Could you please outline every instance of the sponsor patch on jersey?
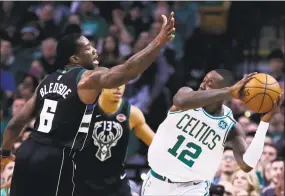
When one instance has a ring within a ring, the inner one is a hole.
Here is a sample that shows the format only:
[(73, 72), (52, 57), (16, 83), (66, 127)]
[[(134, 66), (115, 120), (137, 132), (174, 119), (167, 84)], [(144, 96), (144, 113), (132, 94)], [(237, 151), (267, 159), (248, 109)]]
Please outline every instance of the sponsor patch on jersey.
[(223, 121), (225, 120), (220, 120), (218, 124), (218, 126), (222, 129), (226, 129), (228, 126), (227, 122)]
[(123, 114), (118, 114), (116, 117), (116, 119), (120, 122), (124, 122), (126, 120), (126, 116)]

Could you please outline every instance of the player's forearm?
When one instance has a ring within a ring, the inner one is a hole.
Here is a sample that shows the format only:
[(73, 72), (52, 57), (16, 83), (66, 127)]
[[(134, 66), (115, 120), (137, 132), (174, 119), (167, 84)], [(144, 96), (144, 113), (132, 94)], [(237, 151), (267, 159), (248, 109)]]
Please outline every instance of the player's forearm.
[(252, 168), (255, 168), (261, 156), (263, 151), (264, 143), (266, 135), (269, 125), (269, 123), (261, 121), (259, 125), (254, 138), (253, 139), (251, 143), (248, 147), (246, 151), (243, 155), (243, 159), (246, 164)]
[(21, 121), (22, 120), (17, 120), (16, 118), (12, 118), (8, 124), (4, 132), (3, 139), (2, 149), (7, 151), (12, 149), (14, 143), (17, 139), (18, 138), (21, 131), (25, 125), (27, 123), (25, 123), (26, 121), (25, 120)]
[(224, 88), (222, 89), (218, 89), (203, 91), (181, 91), (176, 94), (173, 99), (173, 104), (177, 107), (182, 110), (186, 110), (196, 108), (203, 107), (213, 103), (227, 99), (230, 97), (230, 89), (228, 88)]
[(125, 84), (130, 81), (134, 79), (146, 70), (153, 62), (156, 58), (159, 53), (161, 46), (161, 45), (158, 41), (154, 40), (146, 47), (146, 48), (129, 58), (124, 64), (117, 66), (113, 67), (105, 78), (105, 80), (104, 84), (107, 85), (103, 88), (112, 88)]

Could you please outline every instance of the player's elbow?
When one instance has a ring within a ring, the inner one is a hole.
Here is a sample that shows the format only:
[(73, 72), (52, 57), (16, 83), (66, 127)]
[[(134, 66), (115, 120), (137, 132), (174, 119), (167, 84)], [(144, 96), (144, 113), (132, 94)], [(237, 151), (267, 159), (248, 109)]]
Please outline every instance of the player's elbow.
[(253, 168), (252, 168), (248, 166), (244, 167), (241, 167), (242, 170), (246, 173), (247, 173), (251, 172)]
[(247, 173), (251, 172), (253, 168), (249, 166), (245, 163), (243, 162), (244, 163), (239, 163), (239, 167), (246, 173)]

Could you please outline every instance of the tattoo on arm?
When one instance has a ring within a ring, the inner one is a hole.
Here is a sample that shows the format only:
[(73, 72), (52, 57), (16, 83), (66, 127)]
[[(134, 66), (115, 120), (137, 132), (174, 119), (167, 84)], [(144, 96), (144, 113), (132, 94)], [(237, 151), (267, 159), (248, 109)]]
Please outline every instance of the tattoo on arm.
[(96, 71), (96, 70), (85, 79), (82, 84), (82, 88), (88, 89), (92, 89), (97, 88), (97, 89), (108, 88), (115, 88), (124, 84), (134, 79), (146, 70), (152, 63), (160, 51), (161, 45), (155, 40), (149, 44), (146, 48), (129, 58), (124, 64), (118, 65), (110, 69), (106, 69), (103, 71)]

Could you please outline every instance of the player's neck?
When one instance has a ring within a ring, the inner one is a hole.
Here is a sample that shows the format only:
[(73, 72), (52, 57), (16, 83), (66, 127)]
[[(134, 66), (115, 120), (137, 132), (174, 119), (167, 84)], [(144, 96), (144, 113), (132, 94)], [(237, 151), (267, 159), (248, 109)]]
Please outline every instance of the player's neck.
[(223, 109), (222, 105), (216, 106), (218, 105), (212, 105), (202, 108), (208, 113), (214, 116), (222, 116), (224, 112)]
[(104, 112), (104, 113), (108, 114), (112, 114), (116, 112), (119, 108), (122, 102), (122, 99), (119, 100), (121, 101), (115, 102), (110, 100), (102, 97), (103, 96), (100, 96), (99, 101), (99, 105)]

